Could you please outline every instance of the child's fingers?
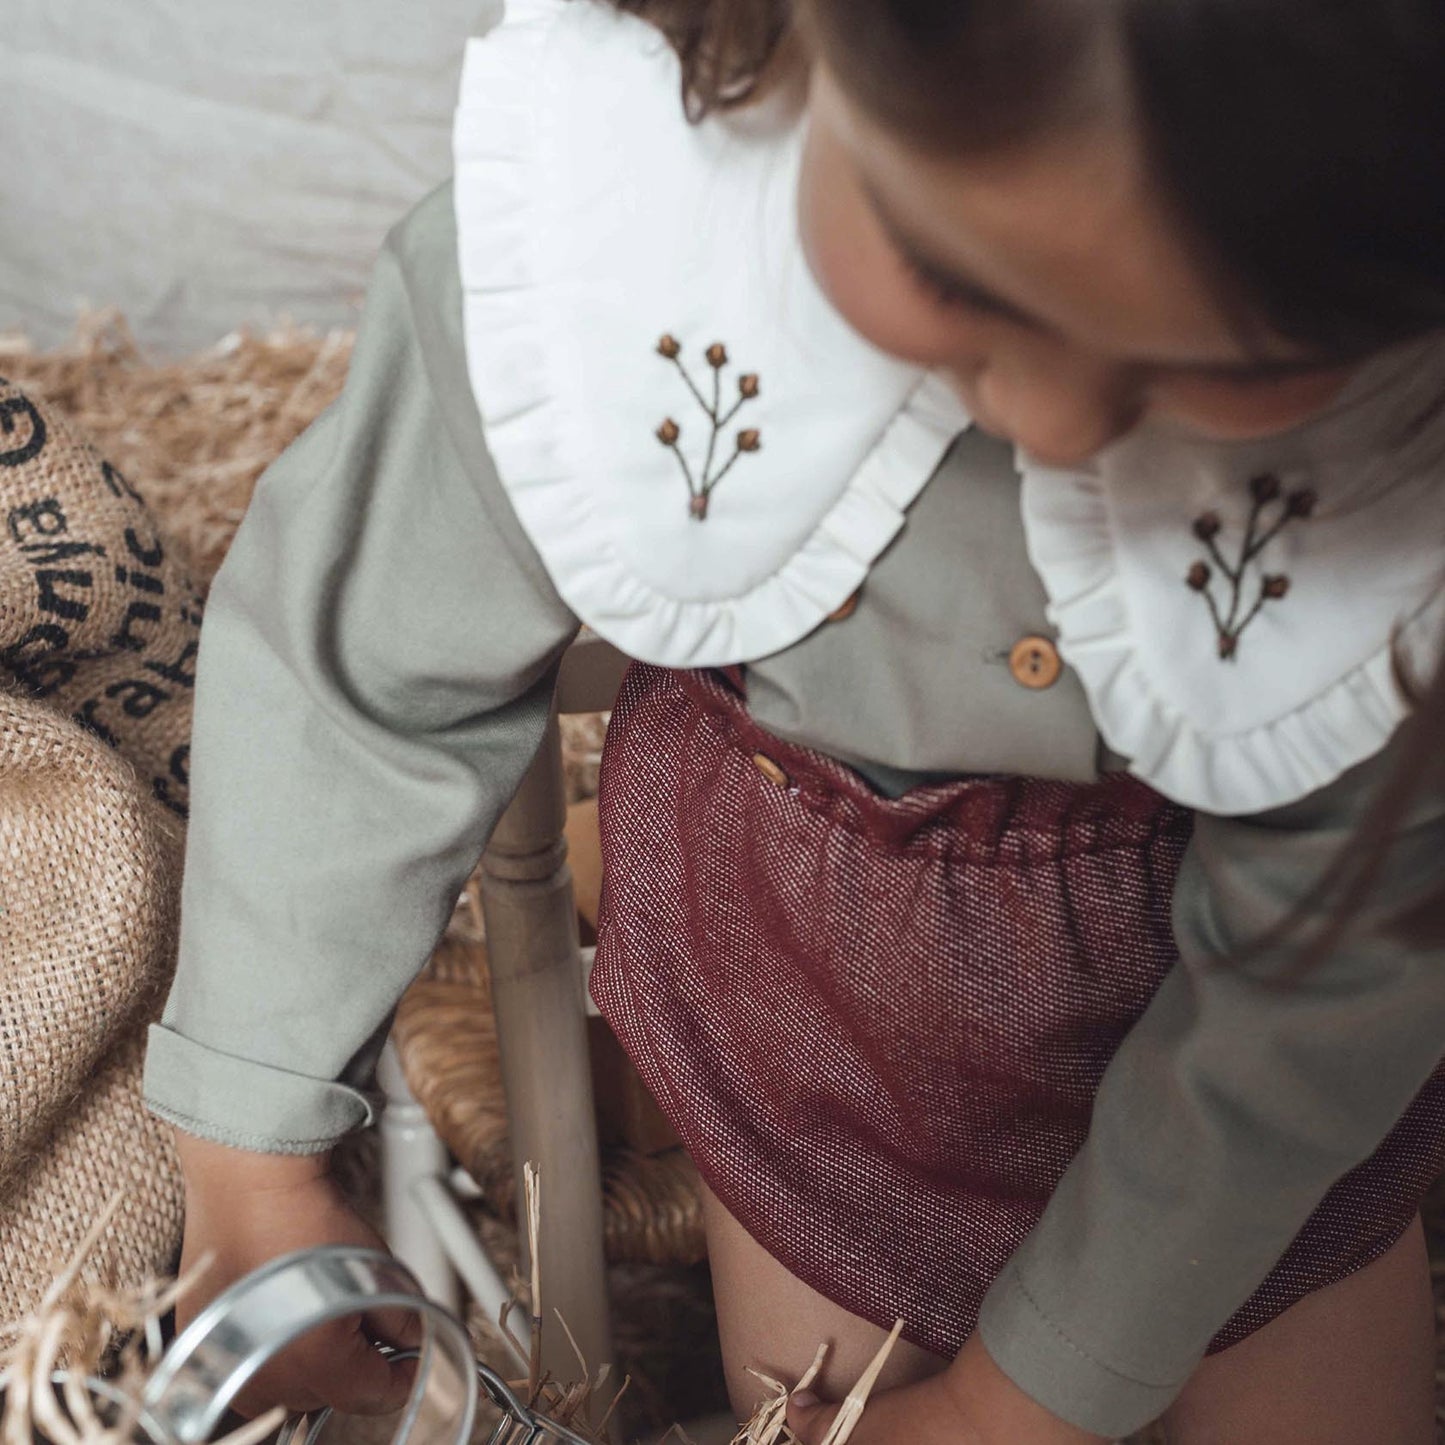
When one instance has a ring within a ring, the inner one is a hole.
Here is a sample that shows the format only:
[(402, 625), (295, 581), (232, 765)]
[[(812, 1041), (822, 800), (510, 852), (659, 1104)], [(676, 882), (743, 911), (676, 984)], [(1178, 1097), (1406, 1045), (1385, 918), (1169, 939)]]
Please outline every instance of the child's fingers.
[(796, 1391), (790, 1396), (787, 1407), (787, 1422), (789, 1430), (799, 1445), (818, 1445), (826, 1436), (838, 1409), (837, 1405), (825, 1404), (809, 1391)]
[(360, 1320), (351, 1321), (345, 1351), (337, 1361), (337, 1374), (320, 1387), (329, 1405), (344, 1413), (362, 1415), (388, 1414), (402, 1409), (406, 1402), (414, 1374), (414, 1362), (392, 1365), (376, 1348)]
[(364, 1316), (364, 1324), (373, 1339), (402, 1350), (419, 1348), (423, 1341), (424, 1329), (421, 1317), (415, 1310), (389, 1309), (369, 1312)]
[(406, 1401), (415, 1367), (409, 1362), (392, 1366), (371, 1341), (359, 1318), (353, 1317), (311, 1331), (261, 1371), (238, 1396), (233, 1407), (242, 1415), (255, 1417), (279, 1404), (292, 1412), (313, 1412), (326, 1406), (345, 1414), (365, 1415), (386, 1414), (402, 1409)]

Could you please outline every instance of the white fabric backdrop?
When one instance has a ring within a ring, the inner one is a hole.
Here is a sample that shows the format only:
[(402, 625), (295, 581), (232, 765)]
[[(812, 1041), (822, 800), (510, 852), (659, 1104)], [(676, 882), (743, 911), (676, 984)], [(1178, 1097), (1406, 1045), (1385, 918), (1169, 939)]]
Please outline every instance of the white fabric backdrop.
[(450, 126), (465, 39), (486, 30), (500, 12), (500, 0), (0, 0), (0, 331), (21, 327), (44, 345), (66, 336), (82, 303), (122, 306), (145, 344), (171, 354), (209, 344), (241, 323), (265, 323), (283, 315), (323, 325), (351, 322), (384, 231), (450, 170)]

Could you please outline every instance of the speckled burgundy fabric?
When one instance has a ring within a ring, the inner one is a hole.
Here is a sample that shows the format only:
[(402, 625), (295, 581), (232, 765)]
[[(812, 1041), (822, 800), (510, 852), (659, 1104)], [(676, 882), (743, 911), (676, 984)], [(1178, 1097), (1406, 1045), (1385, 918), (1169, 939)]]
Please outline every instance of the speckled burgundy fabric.
[[(1085, 787), (1023, 779), (968, 779), (885, 800), (846, 767), (763, 733), (721, 676), (635, 667), (621, 693), (604, 755), (600, 810), (607, 875), (593, 995), (719, 1198), (769, 1251), (822, 1294), (884, 1327), (901, 1315), (913, 1342), (947, 1356), (962, 1346), (994, 1275), (1032, 1227), (1086, 1132), (1094, 1093), (1110, 1057), (1176, 958), (1168, 913), (1173, 883), (1190, 831), (1190, 816), (1125, 777)], [(1271, 1276), (1214, 1340), (1215, 1349), (1234, 1343), (1308, 1293), (1371, 1260), (1397, 1239), (1443, 1162), (1445, 1091), (1439, 1076), (1373, 1158), (1336, 1187)]]

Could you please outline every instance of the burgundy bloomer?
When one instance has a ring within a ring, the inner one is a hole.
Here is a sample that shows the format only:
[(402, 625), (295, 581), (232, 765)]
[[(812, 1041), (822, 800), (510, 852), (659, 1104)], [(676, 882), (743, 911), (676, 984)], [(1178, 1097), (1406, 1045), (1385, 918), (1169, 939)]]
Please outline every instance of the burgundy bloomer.
[[(914, 1343), (949, 1357), (963, 1345), (994, 1276), (1032, 1228), (1087, 1131), (1095, 1091), (1110, 1058), (1176, 960), (1169, 904), (1192, 818), (1135, 780), (1118, 775), (1088, 786), (1026, 779), (964, 779), (887, 800), (847, 767), (762, 732), (723, 676), (634, 667), (620, 695), (605, 749), (600, 807), (606, 877), (593, 995), (719, 1199), (766, 1249), (821, 1294), (885, 1328), (901, 1316)], [(1439, 1073), (1372, 1157), (1334, 1187), (1271, 1275), (1214, 1340), (1215, 1350), (1239, 1341), (1302, 1297), (1378, 1257), (1400, 1236), (1444, 1162), (1445, 1082)]]

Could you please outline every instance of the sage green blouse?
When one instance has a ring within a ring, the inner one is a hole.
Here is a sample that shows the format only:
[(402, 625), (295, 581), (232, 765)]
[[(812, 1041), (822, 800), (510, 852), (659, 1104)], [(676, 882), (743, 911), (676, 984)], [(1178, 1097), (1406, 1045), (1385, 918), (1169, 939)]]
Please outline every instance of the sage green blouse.
[[(379, 259), (346, 393), (264, 477), (209, 600), (200, 656), (180, 962), (163, 1022), (152, 1030), (145, 1082), (151, 1108), (186, 1131), (250, 1150), (320, 1152), (373, 1117), (372, 1067), (397, 999), (435, 947), (458, 893), (542, 737), (558, 659), (578, 629), (517, 522), (490, 459), (465, 369), (452, 197), (444, 188), (394, 231)], [(1372, 1152), (1437, 1065), (1445, 1035), (1445, 959), (1410, 951), (1384, 925), (1394, 906), (1437, 877), (1445, 847), (1445, 797), (1425, 797), (1391, 851), (1369, 913), (1327, 962), (1287, 988), (1274, 987), (1289, 954), (1277, 946), (1235, 955), (1308, 898), (1391, 764), (1390, 750), (1300, 803), (1246, 819), (1201, 816), (1175, 895), (1180, 960), (1106, 1072), (1089, 1137), (1036, 1228), (990, 1291), (979, 1326), (992, 1356), (1027, 1391), (1061, 1416), (1102, 1433), (1124, 1434), (1160, 1412), (1180, 1389), (1218, 1328), (1255, 1289), (1334, 1180)], [(856, 613), (749, 667), (749, 708), (765, 728), (844, 759), (892, 794), (929, 775), (984, 772), (1091, 780), (1107, 762), (1081, 688), (1070, 673), (1045, 691), (1017, 683), (1008, 656), (1020, 637), (1050, 633), (1043, 590), (1026, 557), (1010, 450), (974, 432), (955, 445), (866, 582)]]

